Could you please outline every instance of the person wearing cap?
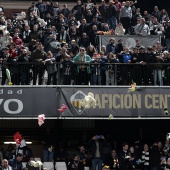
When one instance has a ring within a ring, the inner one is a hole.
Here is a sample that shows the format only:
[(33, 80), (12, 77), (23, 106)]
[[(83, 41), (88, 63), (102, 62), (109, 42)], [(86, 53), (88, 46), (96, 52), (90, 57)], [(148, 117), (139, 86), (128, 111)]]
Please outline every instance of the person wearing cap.
[(13, 159), (9, 159), (9, 164), (12, 168), (12, 170), (29, 170), (26, 168), (24, 168), (22, 164), (23, 156), (21, 153), (19, 153), (15, 156), (17, 157)]

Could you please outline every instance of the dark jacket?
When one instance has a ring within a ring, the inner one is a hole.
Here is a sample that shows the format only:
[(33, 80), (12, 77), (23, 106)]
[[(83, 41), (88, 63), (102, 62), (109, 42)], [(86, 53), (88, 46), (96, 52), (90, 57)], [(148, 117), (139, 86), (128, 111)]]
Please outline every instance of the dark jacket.
[(107, 11), (107, 18), (114, 17), (116, 17), (116, 13), (117, 14), (115, 5), (112, 5), (108, 6), (106, 13)]
[(60, 162), (64, 161), (65, 163), (67, 155), (65, 150), (64, 149), (56, 148), (55, 147), (54, 152), (53, 159), (56, 163), (57, 161)]
[(8, 163), (9, 163), (9, 164), (12, 168), (14, 170), (22, 170), (23, 169), (22, 164), (22, 162), (18, 162), (16, 159), (10, 159)]
[(39, 10), (40, 13), (45, 13), (46, 11), (46, 5), (43, 1), (42, 3), (37, 3), (36, 6)]
[(68, 170), (83, 170), (84, 168), (83, 164), (81, 163), (83, 162), (79, 162), (71, 161), (72, 162), (68, 163)]
[(158, 147), (158, 146), (153, 145), (151, 150), (150, 153), (150, 165), (153, 166), (158, 166), (159, 168), (160, 164), (161, 156), (163, 152), (163, 149), (159, 150)]
[[(96, 158), (95, 157), (96, 151), (96, 144), (95, 140), (91, 139), (92, 140), (89, 140), (90, 149), (91, 151), (92, 159)], [(104, 139), (98, 139), (99, 145), (99, 149), (100, 157), (103, 158), (103, 148), (106, 143), (106, 140)]]
[(18, 61), (20, 64), (19, 63), (20, 68), (20, 72), (24, 72), (22, 71), (26, 72), (29, 71), (30, 67), (29, 61), (30, 62), (31, 61), (30, 56), (29, 56), (26, 54), (22, 54), (18, 57)]
[(119, 166), (121, 170), (128, 170), (128, 169), (130, 165), (129, 159), (125, 157), (129, 155), (129, 152), (126, 152), (126, 154), (123, 150), (119, 152), (118, 157), (119, 162)]

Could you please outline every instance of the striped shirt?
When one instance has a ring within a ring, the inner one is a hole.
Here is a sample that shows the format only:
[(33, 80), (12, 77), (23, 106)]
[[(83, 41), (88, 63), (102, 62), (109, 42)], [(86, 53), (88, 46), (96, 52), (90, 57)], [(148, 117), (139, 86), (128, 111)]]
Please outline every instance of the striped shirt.
[(144, 166), (149, 166), (149, 160), (150, 154), (149, 156), (149, 151), (144, 152), (146, 151), (142, 151), (142, 155), (141, 159)]

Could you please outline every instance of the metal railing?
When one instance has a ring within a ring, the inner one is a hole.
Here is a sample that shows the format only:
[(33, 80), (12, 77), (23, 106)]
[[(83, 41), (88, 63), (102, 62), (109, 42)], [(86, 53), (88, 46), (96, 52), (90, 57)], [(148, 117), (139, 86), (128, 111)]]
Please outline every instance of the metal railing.
[(12, 63), (6, 63), (0, 65), (0, 79), (1, 85), (8, 85), (8, 77), (6, 73), (6, 69), (10, 70), (11, 81), (13, 85), (90, 85), (117, 86), (121, 86), (130, 85), (133, 81), (138, 85), (146, 86), (150, 85), (151, 86), (157, 86), (161, 85), (170, 86), (170, 63), (160, 63), (142, 64), (138, 64), (108, 63), (100, 64), (96, 63), (84, 64), (80, 63), (68, 64), (58, 63), (54, 63), (50, 65), (46, 65), (43, 63), (21, 63), (16, 62)]

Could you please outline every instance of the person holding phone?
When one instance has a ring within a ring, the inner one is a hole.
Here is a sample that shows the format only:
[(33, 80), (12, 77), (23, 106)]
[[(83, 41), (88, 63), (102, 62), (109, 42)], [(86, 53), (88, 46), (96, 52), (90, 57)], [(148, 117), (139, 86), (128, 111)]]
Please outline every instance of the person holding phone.
[(98, 170), (102, 170), (103, 158), (103, 148), (106, 143), (106, 141), (103, 135), (96, 135), (94, 136), (93, 137), (93, 138), (89, 140), (89, 142), (92, 158), (92, 170), (96, 170), (97, 164), (98, 166)]

